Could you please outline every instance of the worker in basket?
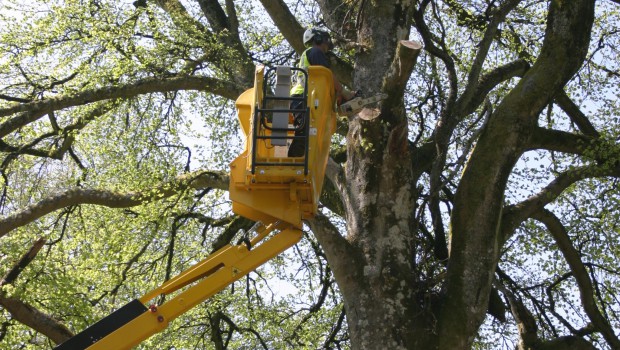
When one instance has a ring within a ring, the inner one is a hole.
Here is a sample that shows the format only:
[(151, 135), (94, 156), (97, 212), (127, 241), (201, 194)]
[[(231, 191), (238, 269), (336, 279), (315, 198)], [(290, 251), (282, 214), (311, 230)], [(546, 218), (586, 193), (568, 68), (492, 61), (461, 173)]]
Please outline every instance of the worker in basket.
[[(326, 55), (334, 46), (330, 36), (328, 32), (322, 29), (313, 28), (305, 31), (303, 35), (303, 41), (307, 48), (302, 54), (298, 66), (299, 68), (306, 69), (313, 64), (330, 68), (330, 63)], [(350, 100), (356, 96), (356, 92), (349, 91), (334, 77), (334, 88), (338, 99), (345, 101)], [(288, 152), (288, 157), (299, 157), (304, 156), (305, 150), (303, 138), (295, 138), (292, 142)], [(294, 113), (294, 126), (296, 127), (295, 136), (305, 136), (304, 119), (304, 113)], [(303, 95), (305, 82), (303, 74), (298, 75), (296, 83), (291, 90), (291, 96), (298, 97)], [(290, 109), (300, 109), (303, 101), (292, 101)]]

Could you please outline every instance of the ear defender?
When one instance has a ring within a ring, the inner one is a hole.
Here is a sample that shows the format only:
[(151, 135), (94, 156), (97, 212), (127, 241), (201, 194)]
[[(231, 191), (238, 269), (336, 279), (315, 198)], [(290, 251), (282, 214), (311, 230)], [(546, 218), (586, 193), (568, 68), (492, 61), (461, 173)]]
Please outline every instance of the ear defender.
[(324, 40), (323, 37), (323, 33), (317, 30), (313, 30), (313, 32), (314, 36), (313, 36), (315, 44), (320, 45), (322, 44)]

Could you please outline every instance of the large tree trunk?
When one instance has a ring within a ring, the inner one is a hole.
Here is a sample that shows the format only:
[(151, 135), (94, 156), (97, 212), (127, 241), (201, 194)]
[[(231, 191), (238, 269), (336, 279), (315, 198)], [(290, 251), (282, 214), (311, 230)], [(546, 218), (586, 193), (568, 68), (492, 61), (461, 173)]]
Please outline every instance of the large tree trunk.
[[(368, 49), (357, 55), (354, 86), (368, 95), (381, 91), (389, 94), (388, 99), (382, 103), (381, 108), (368, 108), (350, 121), (347, 137), (347, 160), (345, 169), (341, 175), (346, 185), (343, 191), (346, 214), (350, 263), (341, 265), (345, 270), (335, 272), (344, 299), (352, 345), (356, 349), (401, 349), (420, 348), (416, 342), (427, 340), (414, 333), (416, 315), (423, 315), (416, 301), (414, 273), (415, 229), (412, 216), (415, 210), (414, 184), (407, 138), (408, 132), (402, 99), (404, 84), (408, 77), (405, 66), (406, 58), (398, 65), (393, 64), (399, 41), (408, 38), (409, 30), (406, 25), (408, 11), (397, 2), (364, 2), (362, 25), (358, 32), (358, 42)], [(410, 55), (409, 62), (413, 62), (417, 54), (415, 50), (402, 49)], [(327, 253), (332, 261), (343, 257), (336, 254)], [(373, 18), (386, 18), (378, 24)]]
[(349, 325), (353, 347), (361, 349), (378, 349), (384, 346), (391, 349), (410, 348), (415, 340), (412, 336), (414, 325), (413, 315), (421, 313), (415, 302), (414, 287), (414, 230), (412, 216), (414, 209), (412, 176), (406, 139), (406, 123), (390, 126), (382, 119), (367, 121), (358, 118), (350, 123), (348, 138), (348, 159), (345, 173), (349, 191), (347, 210), (347, 228), (350, 242), (358, 252), (356, 266), (361, 269), (362, 278), (352, 291), (344, 291)]

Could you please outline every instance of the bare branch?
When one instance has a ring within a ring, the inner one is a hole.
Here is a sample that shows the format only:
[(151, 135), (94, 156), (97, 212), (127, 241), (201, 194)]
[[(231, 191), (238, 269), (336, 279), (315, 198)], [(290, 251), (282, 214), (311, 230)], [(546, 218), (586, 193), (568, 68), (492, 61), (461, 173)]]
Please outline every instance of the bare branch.
[[(453, 113), (454, 108), (458, 91), (458, 80), (454, 60), (450, 55), (447, 49), (443, 38), (438, 38), (435, 34), (431, 32), (426, 22), (424, 15), (426, 9), (429, 4), (434, 5), (428, 0), (422, 0), (419, 10), (415, 11), (413, 17), (417, 28), (423, 39), (425, 48), (430, 54), (438, 58), (444, 63), (448, 78), (449, 86), (447, 97), (438, 122), (432, 136), (434, 143), (435, 153), (430, 172), (430, 195), (429, 204), (433, 218), (433, 223), (437, 236), (435, 242), (438, 243), (437, 250), (439, 256), (444, 257), (446, 252), (443, 250), (445, 238), (443, 223), (440, 216), (436, 215), (439, 213), (439, 193), (442, 187), (441, 180), (441, 174), (444, 168), (447, 154), (448, 146), (452, 133), (458, 122), (458, 118)], [(435, 16), (439, 22), (440, 20), (436, 14)]]
[(205, 171), (203, 170), (179, 176), (172, 181), (143, 192), (119, 193), (103, 190), (75, 188), (42, 200), (18, 212), (8, 216), (0, 220), (0, 238), (16, 228), (27, 224), (58, 209), (81, 204), (92, 204), (115, 208), (127, 208), (173, 196), (188, 188), (199, 189), (209, 187), (228, 190), (228, 173), (222, 172)]
[(231, 83), (208, 77), (196, 76), (186, 76), (182, 77), (158, 78), (148, 78), (125, 85), (88, 90), (71, 95), (54, 97), (34, 102), (14, 105), (0, 110), (0, 117), (7, 116), (17, 113), (23, 113), (0, 124), (0, 138), (19, 128), (39, 119), (50, 112), (65, 108), (83, 105), (94, 102), (111, 99), (128, 98), (142, 94), (183, 90), (196, 90), (209, 92), (234, 100), (242, 92), (242, 88)]
[(594, 290), (592, 282), (578, 252), (572, 244), (565, 227), (557, 217), (551, 212), (547, 210), (542, 210), (534, 213), (533, 218), (537, 219), (545, 225), (552, 235), (570, 268), (579, 288), (582, 304), (586, 313), (597, 330), (601, 332), (608, 344), (615, 349), (620, 349), (620, 340), (615, 334), (613, 329), (599, 309), (594, 297)]
[(269, 348), (266, 343), (261, 336), (259, 332), (258, 332), (254, 329), (250, 327), (240, 327), (234, 323), (234, 321), (229, 317), (223, 313), (218, 311), (218, 317), (225, 321), (231, 328), (241, 333), (249, 332), (255, 335), (255, 336), (259, 341), (264, 349), (268, 349)]
[[(442, 39), (436, 37), (430, 30), (424, 17), (425, 10), (431, 2), (430, 0), (422, 0), (419, 9), (415, 11), (413, 17), (415, 25), (422, 37), (425, 49), (432, 55), (440, 59), (444, 64), (447, 72), (450, 88), (449, 86), (448, 100), (446, 103), (445, 113), (450, 113), (447, 111), (451, 111), (456, 99), (456, 95), (458, 91), (458, 78), (456, 72), (455, 64), (453, 59), (448, 52)], [(437, 46), (436, 41), (438, 41), (441, 47)]]

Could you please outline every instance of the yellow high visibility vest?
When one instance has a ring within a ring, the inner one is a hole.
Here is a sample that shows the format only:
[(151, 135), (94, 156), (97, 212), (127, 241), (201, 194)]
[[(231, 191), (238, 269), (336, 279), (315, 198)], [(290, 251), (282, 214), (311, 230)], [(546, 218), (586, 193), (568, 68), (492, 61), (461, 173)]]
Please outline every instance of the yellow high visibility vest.
[[(292, 88), (290, 92), (291, 95), (302, 95), (304, 92), (305, 80), (305, 76), (302, 72), (297, 74), (296, 84)], [(309, 61), (306, 54), (311, 48), (307, 48), (302, 54), (298, 63), (298, 67), (307, 71), (307, 70), (310, 65)]]

